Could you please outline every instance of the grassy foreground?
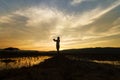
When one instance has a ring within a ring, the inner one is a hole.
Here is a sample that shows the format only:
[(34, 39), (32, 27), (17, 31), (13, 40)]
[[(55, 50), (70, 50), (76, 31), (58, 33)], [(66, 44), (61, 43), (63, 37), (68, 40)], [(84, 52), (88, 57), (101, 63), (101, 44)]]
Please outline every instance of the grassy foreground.
[(57, 55), (53, 57), (49, 59), (48, 59), (41, 63), (37, 65), (30, 67), (27, 68), (25, 67), (18, 69), (2, 70), (0, 72), (0, 80), (120, 80), (120, 69), (119, 67), (106, 64), (100, 64), (87, 61), (83, 61), (71, 60), (66, 57), (62, 55)]

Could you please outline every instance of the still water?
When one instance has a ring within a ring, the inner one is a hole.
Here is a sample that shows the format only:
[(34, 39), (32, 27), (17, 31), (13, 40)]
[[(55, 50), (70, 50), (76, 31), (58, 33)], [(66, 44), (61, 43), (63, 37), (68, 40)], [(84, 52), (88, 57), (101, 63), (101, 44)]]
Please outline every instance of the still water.
[(94, 60), (81, 58), (76, 57), (72, 56), (67, 56), (69, 59), (76, 60), (86, 61), (98, 63), (103, 64), (108, 64), (118, 66), (120, 67), (120, 60), (116, 60), (112, 61), (108, 60)]
[[(37, 57), (26, 57), (12, 58), (6, 58), (8, 59), (4, 58), (1, 58), (0, 61), (0, 70), (5, 69), (18, 68), (25, 67), (29, 67), (40, 63), (47, 59), (51, 58), (51, 56), (39, 56)], [(8, 62), (8, 60), (9, 60), (9, 61)]]

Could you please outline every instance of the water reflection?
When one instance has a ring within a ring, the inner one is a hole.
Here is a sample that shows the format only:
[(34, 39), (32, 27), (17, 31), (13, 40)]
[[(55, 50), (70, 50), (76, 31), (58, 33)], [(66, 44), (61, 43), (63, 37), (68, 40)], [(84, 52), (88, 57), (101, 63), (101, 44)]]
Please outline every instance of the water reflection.
[[(11, 58), (3, 59), (5, 58), (0, 59), (0, 70), (5, 69), (17, 68), (26, 67), (32, 66), (39, 63), (44, 61), (46, 59), (51, 58), (51, 56), (40, 56), (38, 57), (29, 57), (15, 58)], [(9, 60), (9, 61), (8, 62), (8, 60)]]
[(103, 60), (105, 61), (97, 60), (91, 60), (92, 62), (101, 63), (107, 64), (116, 65), (120, 66), (120, 61), (109, 61), (105, 60), (107, 61)]
[(73, 56), (68, 56), (70, 55), (66, 56), (67, 57), (70, 59), (75, 60), (87, 61), (99, 63), (104, 64), (108, 64), (113, 65), (120, 66), (120, 61), (119, 60), (117, 61), (118, 60), (114, 61), (104, 60), (93, 60), (81, 58)]

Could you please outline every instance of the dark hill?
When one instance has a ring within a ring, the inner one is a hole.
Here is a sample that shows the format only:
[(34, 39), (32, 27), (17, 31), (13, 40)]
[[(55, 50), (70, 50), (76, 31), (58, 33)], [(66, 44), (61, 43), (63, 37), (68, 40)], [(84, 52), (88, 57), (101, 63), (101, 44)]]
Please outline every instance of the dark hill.
[(64, 50), (61, 52), (66, 53), (71, 53), (69, 54), (75, 53), (73, 54), (77, 53), (76, 54), (82, 53), (89, 54), (95, 54), (93, 53), (98, 54), (120, 54), (120, 48), (108, 47), (101, 48), (103, 47), (99, 47), (95, 48), (88, 48), (78, 49), (74, 49)]
[(12, 50), (10, 51), (17, 50), (21, 50), (19, 48), (9, 47), (2, 50)]

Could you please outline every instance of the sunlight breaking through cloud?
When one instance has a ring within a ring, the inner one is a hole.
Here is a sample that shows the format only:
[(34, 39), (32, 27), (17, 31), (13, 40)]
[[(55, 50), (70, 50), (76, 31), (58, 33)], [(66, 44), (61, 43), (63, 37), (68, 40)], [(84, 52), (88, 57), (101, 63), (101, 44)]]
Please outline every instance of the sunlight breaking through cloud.
[[(48, 50), (52, 47), (54, 46), (54, 42), (52, 42), (52, 39), (58, 36), (61, 36), (61, 43), (62, 47), (68, 46), (70, 46), (66, 48), (71, 48), (86, 47), (90, 46), (89, 47), (96, 45), (100, 46), (98, 45), (108, 46), (107, 42), (109, 42), (111, 44), (115, 43), (112, 41), (116, 41), (117, 42), (120, 37), (120, 31), (119, 33), (120, 27), (119, 20), (120, 22), (119, 16), (120, 18), (119, 11), (118, 13), (110, 14), (114, 12), (113, 10), (114, 10), (120, 6), (120, 1), (118, 0), (117, 0), (112, 3), (106, 6), (103, 6), (99, 5), (93, 8), (85, 10), (86, 11), (79, 11), (75, 13), (70, 13), (60, 9), (57, 7), (49, 7), (49, 5), (41, 5), (33, 6), (25, 8), (12, 11), (13, 12), (8, 14), (2, 15), (0, 17), (0, 36), (1, 40), (0, 41), (2, 45), (0, 45), (0, 47), (13, 46), (10, 44), (14, 44), (12, 45), (15, 46), (26, 49), (29, 49), (31, 45), (35, 50), (35, 48), (37, 49), (39, 48), (44, 49), (48, 48)], [(72, 0), (72, 3), (81, 5), (83, 1), (84, 2), (88, 2), (90, 1), (94, 2), (97, 0)], [(91, 45), (91, 41), (93, 44), (95, 45)], [(119, 17), (117, 17), (113, 16), (115, 15)], [(110, 16), (111, 17), (106, 17), (106, 16)], [(106, 45), (103, 44), (106, 43)], [(16, 43), (12, 43), (13, 42), (14, 42)], [(119, 46), (120, 46), (120, 45), (116, 45)]]

